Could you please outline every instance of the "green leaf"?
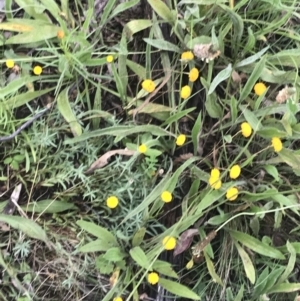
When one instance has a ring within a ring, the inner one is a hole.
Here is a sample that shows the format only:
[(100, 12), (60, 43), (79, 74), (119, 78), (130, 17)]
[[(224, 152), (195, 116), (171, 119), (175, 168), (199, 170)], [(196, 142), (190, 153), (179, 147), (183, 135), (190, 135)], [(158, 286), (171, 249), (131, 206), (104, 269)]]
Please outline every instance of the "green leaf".
[(224, 286), (223, 282), (222, 281), (215, 271), (214, 265), (210, 258), (209, 257), (206, 251), (204, 249), (204, 254), (207, 266), (209, 273), (213, 280), (215, 282), (222, 286)]
[(256, 280), (255, 273), (255, 269), (251, 260), (249, 256), (243, 248), (236, 242), (235, 241), (235, 245), (242, 260), (245, 272), (246, 272), (247, 277), (253, 285), (255, 282), (255, 278)]
[(36, 202), (31, 203), (25, 206), (21, 206), (21, 208), (22, 208), (28, 212), (42, 213), (57, 213), (72, 209), (76, 209), (77, 207), (72, 203), (68, 203), (63, 201), (47, 199)]
[(129, 251), (130, 255), (135, 262), (140, 266), (143, 268), (148, 269), (151, 264), (143, 250), (138, 246), (133, 248)]
[(300, 155), (296, 154), (293, 150), (283, 148), (278, 154), (278, 155), (283, 161), (294, 169), (299, 170), (300, 168)]
[(46, 14), (42, 13), (46, 10), (46, 7), (40, 3), (35, 0), (15, 0), (15, 1), (18, 5), (20, 7), (29, 15), (35, 19), (36, 19), (49, 23), (49, 19)]
[(210, 117), (220, 119), (223, 117), (223, 111), (221, 105), (218, 103), (216, 93), (212, 93), (211, 95), (208, 95), (205, 103), (205, 107)]
[(242, 286), (241, 286), (239, 291), (237, 295), (234, 300), (235, 301), (242, 301), (243, 299), (244, 285), (243, 283)]
[(285, 259), (285, 256), (278, 250), (270, 246), (263, 243), (257, 239), (249, 235), (248, 234), (233, 230), (229, 230), (230, 235), (239, 242), (255, 252), (260, 254), (266, 256), (277, 259)]
[(171, 43), (163, 39), (156, 39), (144, 38), (143, 40), (150, 45), (161, 50), (169, 51), (179, 53), (181, 53), (181, 51), (179, 47), (178, 46)]
[(191, 290), (185, 286), (176, 282), (162, 278), (159, 279), (159, 284), (165, 289), (175, 295), (178, 296), (190, 299), (196, 300), (200, 300), (201, 298), (195, 293)]
[(132, 61), (128, 59), (126, 61), (127, 66), (141, 79), (146, 79), (146, 70), (143, 66)]
[(156, 260), (153, 265), (152, 268), (160, 274), (166, 275), (170, 277), (176, 278), (177, 279), (179, 278), (175, 271), (173, 270), (172, 266), (169, 262), (158, 260)]
[(72, 132), (75, 137), (81, 135), (82, 133), (82, 129), (80, 125), (77, 121), (76, 117), (71, 108), (68, 96), (69, 86), (59, 93), (57, 100), (57, 105), (58, 109), (63, 116), (65, 120), (69, 123)]
[(111, 19), (118, 15), (118, 14), (123, 12), (131, 8), (140, 2), (139, 0), (132, 0), (130, 1), (121, 3), (116, 6), (116, 7), (109, 16), (109, 19)]
[[(193, 145), (194, 155), (197, 155), (198, 153), (198, 149), (200, 145), (199, 144), (199, 140), (198, 138), (201, 133), (202, 121), (202, 112), (200, 111), (192, 129), (192, 139)], [(202, 151), (199, 148), (200, 152)]]
[(277, 168), (273, 165), (264, 165), (263, 167), (268, 174), (269, 174), (278, 182), (280, 181), (279, 174)]
[(266, 60), (264, 56), (255, 66), (255, 67), (249, 78), (247, 82), (243, 88), (239, 98), (239, 103), (245, 100), (251, 92), (255, 84), (259, 78), (264, 68)]
[(106, 251), (111, 248), (111, 243), (108, 241), (101, 239), (97, 239), (97, 240), (90, 242), (84, 245), (79, 248), (79, 251), (85, 253), (93, 252)]
[(287, 66), (294, 67), (299, 67), (300, 65), (300, 54), (298, 50), (299, 49), (290, 49), (286, 50), (283, 50), (278, 52), (273, 55), (269, 55), (267, 58), (269, 64), (270, 63), (272, 65)]
[(163, 1), (159, 0), (148, 0), (148, 2), (152, 8), (156, 13), (159, 16), (164, 20), (172, 24), (174, 24), (174, 17), (172, 13), (168, 7)]
[(29, 219), (18, 216), (11, 216), (3, 214), (0, 214), (0, 222), (2, 222), (6, 223), (12, 227), (21, 231), (25, 234), (32, 238), (40, 240), (46, 243), (47, 243), (48, 240), (45, 231), (35, 222)]
[(268, 292), (269, 294), (274, 293), (288, 293), (295, 292), (300, 290), (300, 283), (282, 283), (277, 285), (274, 285)]
[(269, 47), (270, 46), (268, 46), (264, 48), (258, 52), (251, 56), (243, 60), (235, 65), (236, 68), (242, 67), (253, 63), (260, 58), (261, 58), (262, 55), (268, 51)]
[(101, 240), (103, 240), (108, 242), (112, 245), (110, 246), (118, 246), (118, 243), (116, 239), (112, 233), (111, 233), (106, 229), (95, 224), (91, 222), (87, 222), (82, 220), (75, 222), (84, 230), (95, 236)]
[(242, 106), (240, 106), (240, 109), (243, 113), (246, 120), (251, 126), (254, 131), (259, 130), (261, 128), (261, 124), (260, 122), (255, 115), (255, 114), (246, 108), (245, 108)]
[(286, 281), (291, 274), (294, 270), (295, 265), (296, 261), (296, 253), (295, 249), (292, 244), (288, 241), (287, 242), (287, 247), (290, 253), (290, 257), (288, 263), (284, 272), (278, 280), (276, 284), (277, 285), (278, 285)]
[(134, 235), (132, 241), (132, 246), (135, 247), (140, 245), (144, 239), (144, 237), (146, 233), (146, 228), (144, 227), (141, 228), (140, 227)]
[(219, 72), (215, 78), (213, 80), (210, 86), (208, 93), (208, 95), (212, 94), (215, 90), (218, 85), (223, 81), (227, 79), (231, 76), (232, 69), (232, 65), (230, 63), (226, 68)]
[(106, 252), (103, 256), (104, 259), (110, 262), (116, 262), (124, 260), (122, 259), (127, 255), (118, 247), (113, 247), (106, 251)]
[(149, 27), (153, 26), (153, 24), (151, 20), (145, 19), (141, 19), (137, 20), (133, 20), (127, 23), (124, 27), (123, 31), (126, 36), (129, 40), (131, 40), (133, 35), (136, 33), (141, 31)]

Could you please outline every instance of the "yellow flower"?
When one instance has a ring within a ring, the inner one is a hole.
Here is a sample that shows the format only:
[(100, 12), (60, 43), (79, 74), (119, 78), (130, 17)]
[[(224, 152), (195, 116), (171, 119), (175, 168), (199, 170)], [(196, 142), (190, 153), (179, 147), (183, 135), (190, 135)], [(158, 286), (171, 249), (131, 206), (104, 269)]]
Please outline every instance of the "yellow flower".
[(106, 57), (106, 61), (109, 63), (112, 63), (114, 59), (115, 58), (111, 55), (109, 55)]
[(230, 172), (230, 177), (231, 179), (235, 179), (238, 178), (241, 172), (241, 169), (239, 165), (235, 165), (231, 167)]
[(191, 95), (191, 88), (187, 85), (183, 87), (182, 86), (180, 94), (181, 98), (186, 99)]
[(196, 68), (192, 68), (189, 73), (189, 80), (192, 82), (194, 82), (198, 79), (199, 75), (199, 70)]
[(242, 135), (247, 138), (252, 134), (252, 129), (249, 123), (247, 122), (243, 122), (241, 125), (241, 127)]
[(161, 200), (166, 203), (168, 203), (172, 201), (172, 196), (171, 192), (167, 191), (163, 191), (161, 195)]
[(186, 135), (182, 134), (181, 134), (177, 137), (176, 141), (176, 145), (179, 146), (181, 146), (185, 143), (186, 139)]
[(233, 200), (237, 199), (238, 195), (238, 189), (236, 187), (232, 187), (228, 189), (226, 194), (226, 198), (230, 201), (235, 201)]
[(261, 96), (266, 90), (267, 88), (265, 84), (260, 82), (260, 83), (255, 84), (254, 89), (254, 91), (257, 96)]
[(191, 269), (194, 265), (194, 263), (193, 258), (186, 264), (186, 268), (187, 270)]
[(181, 59), (184, 60), (192, 60), (194, 58), (194, 54), (190, 51), (185, 51), (187, 52), (183, 52), (181, 55)]
[(218, 178), (220, 177), (220, 172), (217, 168), (213, 168), (211, 171), (211, 177)]
[(6, 67), (9, 68), (13, 68), (15, 64), (13, 60), (12, 59), (8, 59), (7, 61), (6, 59)]
[(143, 154), (146, 153), (147, 149), (147, 146), (145, 144), (141, 144), (138, 148), (139, 152)]
[(64, 31), (62, 30), (58, 30), (57, 34), (57, 38), (59, 39), (63, 39), (65, 35)]
[(111, 196), (107, 198), (106, 202), (108, 207), (112, 209), (116, 208), (118, 205), (119, 201), (117, 197), (115, 196)]
[(164, 238), (162, 242), (163, 245), (166, 250), (173, 250), (176, 246), (176, 238), (171, 236), (168, 236), (164, 237)]
[(119, 297), (116, 297), (112, 300), (115, 301), (123, 301), (122, 297), (118, 296)]
[(216, 190), (220, 189), (222, 185), (222, 181), (218, 178), (214, 177), (211, 176), (209, 179), (209, 184), (212, 188)]
[(143, 81), (142, 84), (142, 88), (149, 93), (153, 92), (155, 90), (155, 86), (156, 87), (154, 82), (151, 79), (147, 79)]
[(159, 279), (159, 275), (155, 272), (151, 272), (150, 274), (149, 272), (147, 279), (150, 284), (154, 285), (158, 283)]
[(38, 65), (34, 67), (33, 72), (35, 75), (40, 75), (42, 72), (42, 67)]
[(275, 152), (280, 152), (282, 150), (283, 146), (281, 141), (280, 138), (276, 137), (273, 137), (272, 140), (272, 145), (274, 149)]

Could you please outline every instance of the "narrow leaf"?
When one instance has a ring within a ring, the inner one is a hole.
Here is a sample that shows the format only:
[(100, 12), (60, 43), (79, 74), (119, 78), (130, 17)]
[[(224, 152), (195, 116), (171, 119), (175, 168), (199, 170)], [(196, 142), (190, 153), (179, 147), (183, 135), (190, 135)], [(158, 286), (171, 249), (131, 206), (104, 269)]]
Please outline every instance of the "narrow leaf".
[(230, 63), (224, 70), (220, 71), (217, 75), (213, 80), (211, 84), (209, 89), (208, 94), (209, 95), (214, 92), (217, 86), (223, 81), (227, 79), (231, 76), (232, 69), (232, 65)]
[(209, 257), (206, 251), (204, 249), (204, 254), (207, 266), (209, 273), (213, 280), (215, 282), (222, 286), (224, 285), (221, 279), (217, 274), (215, 271), (214, 265), (210, 258)]
[(72, 203), (68, 203), (63, 201), (47, 199), (46, 200), (42, 200), (37, 202), (30, 203), (29, 205), (25, 206), (21, 206), (21, 208), (26, 209), (26, 211), (30, 212), (41, 213), (41, 212), (48, 213), (57, 213), (62, 212), (68, 210), (78, 208)]
[(174, 17), (172, 13), (168, 7), (163, 1), (159, 0), (148, 0), (148, 2), (154, 11), (164, 20), (172, 24), (174, 23)]
[(106, 251), (111, 248), (111, 243), (102, 239), (97, 239), (97, 240), (90, 242), (85, 245), (80, 247), (79, 250), (79, 251), (84, 253), (95, 252)]

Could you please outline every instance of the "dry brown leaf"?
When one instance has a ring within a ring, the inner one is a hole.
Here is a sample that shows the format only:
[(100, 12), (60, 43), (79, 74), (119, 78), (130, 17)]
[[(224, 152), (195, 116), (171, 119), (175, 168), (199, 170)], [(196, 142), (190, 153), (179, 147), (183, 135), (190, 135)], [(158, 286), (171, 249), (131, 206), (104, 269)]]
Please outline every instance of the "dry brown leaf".
[(203, 61), (205, 60), (207, 63), (212, 60), (213, 60), (218, 57), (221, 53), (219, 50), (214, 50), (213, 48), (213, 44), (211, 43), (207, 44), (196, 44), (194, 47), (193, 51), (195, 56)]
[(189, 158), (193, 157), (193, 154), (191, 153), (185, 153), (187, 154), (183, 154), (176, 158), (175, 157), (174, 164), (176, 164), (187, 161)]
[(231, 77), (232, 75), (232, 80), (236, 83), (241, 83), (242, 79), (238, 72), (237, 73), (234, 69), (232, 73)]
[(99, 169), (105, 166), (109, 163), (108, 160), (113, 156), (118, 154), (119, 155), (131, 156), (135, 154), (136, 152), (136, 151), (124, 149), (118, 149), (116, 150), (112, 150), (107, 152), (99, 158), (93, 163), (91, 165), (87, 171), (84, 173), (88, 174), (93, 172), (94, 170)]
[(214, 239), (217, 234), (217, 232), (215, 231), (211, 231), (203, 240), (198, 243), (193, 247), (192, 246), (193, 254), (193, 259), (195, 256), (195, 258), (199, 257), (206, 246)]
[(176, 245), (176, 247), (173, 254), (174, 256), (174, 257), (180, 254), (189, 248), (193, 240), (193, 238), (195, 235), (199, 235), (199, 233), (198, 229), (188, 229), (181, 234)]
[(278, 92), (277, 97), (276, 95), (276, 99), (277, 103), (285, 103), (289, 97), (290, 97), (297, 91), (293, 88), (289, 88), (288, 86), (284, 86), (286, 87), (284, 88)]

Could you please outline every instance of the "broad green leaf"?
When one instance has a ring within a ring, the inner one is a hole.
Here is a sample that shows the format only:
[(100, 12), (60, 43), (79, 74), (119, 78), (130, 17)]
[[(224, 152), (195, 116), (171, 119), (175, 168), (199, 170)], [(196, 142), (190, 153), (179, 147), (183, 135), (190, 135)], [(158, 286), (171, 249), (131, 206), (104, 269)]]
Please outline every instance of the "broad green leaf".
[(258, 52), (251, 56), (243, 60), (235, 65), (236, 68), (242, 67), (253, 63), (257, 60), (260, 59), (263, 54), (266, 53), (269, 48), (269, 46), (268, 46), (264, 48)]
[[(256, 39), (252, 29), (250, 25), (247, 29), (248, 33), (248, 39), (246, 45), (244, 47), (244, 53), (251, 52), (255, 46), (256, 42)], [(242, 63), (241, 61), (240, 63)]]
[(165, 21), (170, 22), (168, 23), (174, 24), (174, 17), (172, 13), (168, 7), (163, 1), (159, 0), (147, 0), (150, 5), (152, 8), (157, 14), (159, 16)]
[(148, 269), (151, 264), (143, 250), (138, 246), (137, 246), (133, 248), (129, 251), (131, 257), (137, 264), (143, 268)]
[(278, 154), (278, 155), (286, 164), (290, 166), (294, 169), (299, 170), (300, 168), (300, 155), (296, 154), (295, 154), (293, 150), (283, 148)]
[(269, 291), (273, 288), (279, 277), (283, 272), (284, 271), (284, 267), (283, 266), (279, 266), (275, 268), (274, 268), (270, 273), (266, 279), (266, 283), (264, 287), (264, 293), (269, 293)]
[(255, 269), (251, 260), (249, 256), (245, 250), (236, 242), (235, 241), (235, 245), (242, 260), (245, 272), (246, 272), (247, 277), (253, 285), (255, 282), (255, 278), (256, 280), (255, 273)]
[(277, 168), (273, 165), (264, 165), (263, 167), (268, 174), (269, 174), (278, 182), (280, 181), (279, 174)]
[(213, 225), (216, 226), (221, 224), (228, 220), (232, 215), (233, 214), (227, 213), (226, 214), (220, 215), (215, 216), (210, 218), (207, 222), (207, 224)]
[(132, 246), (135, 247), (140, 245), (144, 239), (144, 237), (146, 233), (146, 228), (144, 227), (141, 228), (140, 227), (134, 235), (132, 239)]
[(46, 7), (39, 2), (35, 0), (15, 0), (15, 1), (18, 5), (20, 7), (29, 15), (35, 19), (44, 21), (45, 22), (49, 23), (49, 19), (46, 14), (44, 14), (45, 9), (46, 11)]
[(241, 286), (237, 295), (234, 300), (235, 301), (242, 301), (243, 299), (244, 285), (243, 283), (242, 286)]
[(213, 280), (215, 282), (222, 286), (224, 285), (221, 279), (217, 274), (215, 271), (214, 265), (210, 258), (209, 257), (206, 251), (204, 249), (204, 254), (207, 266), (209, 273)]
[(215, 77), (210, 85), (209, 92), (208, 90), (208, 95), (212, 94), (215, 90), (218, 85), (223, 81), (227, 79), (231, 76), (232, 69), (232, 65), (230, 63), (226, 68), (218, 73), (216, 77)]
[(56, 0), (40, 0), (40, 1), (47, 9), (57, 21), (60, 21), (59, 14), (60, 16), (61, 10), (58, 5), (55, 1)]
[(268, 63), (272, 64), (273, 65), (286, 66), (295, 67), (299, 67), (300, 65), (300, 54), (298, 50), (299, 49), (290, 49), (286, 50), (283, 50), (278, 52), (273, 55), (269, 55), (267, 58)]
[(253, 88), (260, 76), (264, 68), (265, 64), (265, 57), (264, 57), (256, 64), (254, 69), (243, 88), (239, 98), (239, 103), (245, 100), (251, 92)]
[(118, 14), (123, 12), (131, 8), (136, 5), (141, 1), (138, 0), (132, 0), (130, 1), (121, 3), (116, 6), (116, 7), (109, 16), (109, 19), (111, 19), (118, 15)]
[(32, 238), (40, 240), (46, 243), (47, 243), (48, 240), (45, 232), (37, 223), (32, 220), (18, 216), (13, 216), (2, 214), (0, 214), (0, 222), (2, 222), (6, 223), (12, 227), (23, 232), (25, 234)]
[(287, 242), (287, 247), (290, 253), (290, 257), (288, 263), (284, 272), (280, 277), (277, 282), (276, 285), (278, 285), (281, 283), (285, 282), (294, 270), (295, 265), (296, 261), (296, 253), (295, 249), (292, 244), (288, 241)]
[(274, 127), (269, 126), (265, 126), (261, 128), (255, 133), (258, 135), (266, 139), (270, 139), (274, 137), (283, 138), (287, 136), (287, 133), (284, 131), (278, 129), (273, 126)]
[(150, 45), (161, 50), (169, 51), (179, 53), (181, 52), (180, 48), (176, 45), (169, 42), (163, 39), (156, 39), (144, 38), (143, 40)]
[[(185, 116), (188, 116), (188, 114), (196, 109), (197, 108), (193, 107), (188, 109), (179, 111), (165, 120), (161, 126), (169, 125), (173, 123), (178, 121), (180, 119)], [(171, 108), (167, 107), (165, 107), (169, 109), (169, 110), (173, 110)]]
[(253, 295), (255, 296), (259, 296), (263, 294), (265, 285), (266, 285), (268, 276), (269, 276), (269, 267), (267, 266), (261, 273), (261, 270), (258, 274), (258, 278), (255, 285), (253, 289)]
[(215, 92), (211, 93), (213, 94), (208, 95), (206, 100), (205, 103), (205, 107), (210, 117), (220, 119), (223, 117), (223, 110), (221, 106), (218, 102), (217, 97)]
[(118, 247), (114, 247), (109, 249), (108, 249), (104, 255), (103, 254), (103, 258), (110, 262), (115, 262), (122, 261), (125, 256), (126, 256), (125, 252), (124, 252)]
[(255, 115), (255, 114), (246, 108), (245, 108), (242, 106), (240, 106), (240, 108), (242, 112), (243, 113), (246, 120), (251, 126), (254, 131), (259, 130), (261, 128), (261, 124), (260, 122)]
[(158, 260), (156, 260), (153, 265), (152, 268), (160, 274), (161, 274), (178, 279), (179, 278), (175, 271), (173, 270), (172, 266), (169, 262)]
[(90, 242), (84, 245), (79, 248), (79, 251), (84, 253), (95, 252), (106, 251), (112, 247), (110, 246), (112, 246), (110, 242), (102, 239), (97, 239), (97, 240)]
[(63, 201), (47, 199), (36, 202), (31, 203), (26, 206), (21, 206), (25, 211), (25, 208), (27, 212), (44, 213), (56, 213), (61, 212), (72, 209), (76, 209), (77, 207), (72, 203), (68, 203)]
[(191, 290), (185, 286), (176, 282), (162, 278), (159, 279), (159, 284), (165, 289), (173, 294), (177, 296), (194, 300), (200, 300), (201, 298), (195, 293)]
[(126, 61), (127, 66), (137, 75), (138, 75), (140, 79), (146, 79), (146, 70), (144, 66), (143, 68), (143, 66), (132, 61), (128, 59)]
[(131, 40), (133, 35), (136, 33), (141, 31), (149, 27), (153, 26), (153, 24), (151, 20), (145, 19), (140, 19), (136, 20), (133, 20), (128, 22), (124, 27), (124, 32), (126, 36), (129, 40)]
[(103, 240), (110, 243), (112, 247), (113, 246), (118, 246), (118, 243), (114, 235), (106, 229), (95, 224), (94, 223), (81, 220), (80, 220), (76, 222), (82, 229), (95, 236), (101, 240)]
[(249, 235), (248, 234), (233, 230), (229, 230), (230, 235), (239, 242), (255, 252), (265, 256), (277, 259), (285, 259), (285, 256), (278, 250), (270, 246), (263, 243), (257, 239)]
[(58, 109), (64, 118), (69, 124), (72, 132), (75, 137), (81, 135), (82, 133), (82, 129), (80, 125), (77, 121), (77, 119), (71, 108), (68, 95), (69, 87), (68, 87), (59, 93), (57, 100), (57, 105)]
[(198, 147), (200, 147), (199, 143), (200, 143), (198, 138), (201, 133), (202, 121), (202, 112), (200, 111), (192, 129), (192, 139), (193, 145), (194, 155), (197, 155), (199, 151), (199, 155), (201, 153), (201, 149)]
[(300, 290), (300, 283), (282, 283), (277, 285), (274, 285), (268, 292), (269, 294), (276, 293), (288, 293), (295, 292)]

